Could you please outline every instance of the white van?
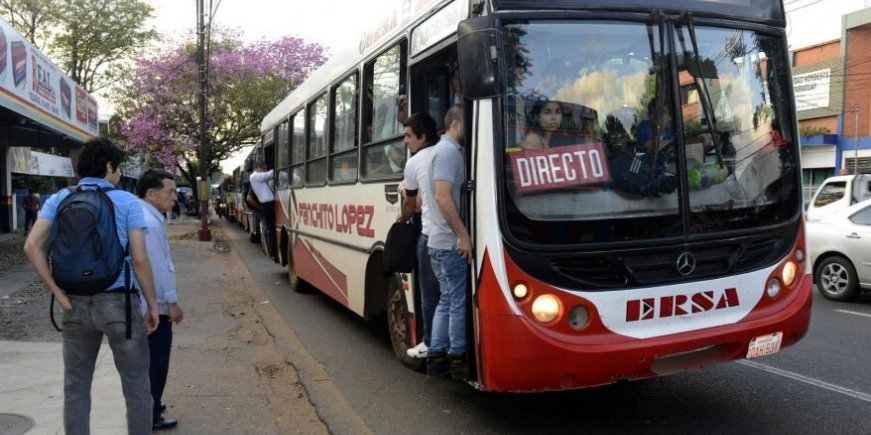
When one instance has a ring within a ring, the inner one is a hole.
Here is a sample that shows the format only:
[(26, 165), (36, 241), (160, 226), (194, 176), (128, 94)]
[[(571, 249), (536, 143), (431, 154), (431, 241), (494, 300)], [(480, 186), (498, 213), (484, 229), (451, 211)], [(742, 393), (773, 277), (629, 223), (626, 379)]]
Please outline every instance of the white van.
[(839, 210), (845, 209), (851, 205), (871, 197), (871, 174), (859, 174), (857, 175), (846, 175), (831, 177), (825, 180), (815, 193), (807, 209), (806, 216), (808, 220), (818, 220), (830, 215)]

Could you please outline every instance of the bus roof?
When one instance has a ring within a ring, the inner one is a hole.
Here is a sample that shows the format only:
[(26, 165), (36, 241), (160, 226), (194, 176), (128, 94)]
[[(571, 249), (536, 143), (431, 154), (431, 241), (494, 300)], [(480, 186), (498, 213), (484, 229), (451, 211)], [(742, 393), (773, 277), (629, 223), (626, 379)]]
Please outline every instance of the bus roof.
[[(308, 101), (314, 98), (331, 83), (350, 73), (359, 65), (361, 60), (369, 57), (412, 27), (446, 5), (456, 1), (468, 4), (468, 0), (396, 0), (396, 5), (382, 20), (360, 36), (358, 45), (344, 49), (316, 70), (263, 118), (260, 128), (262, 134), (282, 121)], [(625, 10), (646, 11), (656, 8), (671, 12), (691, 11), (699, 15), (745, 18), (750, 21), (761, 22), (785, 28), (786, 20), (782, 0), (546, 0), (489, 0), (496, 11), (520, 10), (577, 9), (601, 9), (605, 11)]]
[(396, 0), (396, 7), (390, 9), (382, 21), (376, 24), (369, 30), (362, 33), (356, 46), (349, 47), (334, 56), (314, 72), (299, 86), (293, 91), (266, 116), (261, 124), (261, 134), (280, 122), (307, 101), (316, 96), (318, 92), (334, 81), (349, 73), (364, 59), (376, 53), (386, 43), (406, 32), (411, 26), (424, 19), (446, 4), (456, 1), (468, 4), (466, 0)]
[(686, 11), (699, 15), (714, 16), (743, 19), (783, 27), (787, 24), (782, 0), (606, 0), (548, 0), (544, 2), (540, 0), (490, 0), (496, 11), (533, 9), (537, 10), (560, 9), (600, 9), (604, 11), (633, 10), (642, 12), (654, 9), (678, 13)]

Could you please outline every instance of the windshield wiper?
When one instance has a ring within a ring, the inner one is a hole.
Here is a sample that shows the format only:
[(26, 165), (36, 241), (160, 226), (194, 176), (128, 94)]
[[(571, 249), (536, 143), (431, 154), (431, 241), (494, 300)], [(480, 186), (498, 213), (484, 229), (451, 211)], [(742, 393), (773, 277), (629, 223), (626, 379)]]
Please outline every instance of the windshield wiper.
[[(690, 75), (696, 84), (700, 89), (700, 100), (708, 122), (708, 126), (719, 166), (723, 167), (722, 146), (722, 139), (719, 134), (718, 124), (707, 85), (704, 76), (702, 62), (699, 52), (693, 20), (691, 13), (685, 12), (681, 14), (682, 20), (686, 22), (686, 27), (689, 34), (693, 52), (687, 50), (682, 28), (677, 32), (679, 41), (684, 55), (684, 62)], [(695, 70), (692, 69), (695, 64)]]
[[(664, 109), (664, 81), (665, 69), (664, 42), (665, 33), (664, 16), (660, 10), (656, 9), (651, 12), (650, 21), (646, 24), (650, 47), (651, 55), (656, 67), (656, 85), (654, 99), (657, 103), (654, 109), (654, 114), (648, 114), (648, 118), (653, 115), (651, 125), (653, 132), (653, 136), (652, 163), (650, 167), (650, 177), (655, 176), (660, 143), (661, 139), (660, 136), (663, 128), (662, 123), (662, 112)], [(660, 50), (661, 51), (657, 52), (654, 40), (653, 28), (654, 22), (658, 29)]]

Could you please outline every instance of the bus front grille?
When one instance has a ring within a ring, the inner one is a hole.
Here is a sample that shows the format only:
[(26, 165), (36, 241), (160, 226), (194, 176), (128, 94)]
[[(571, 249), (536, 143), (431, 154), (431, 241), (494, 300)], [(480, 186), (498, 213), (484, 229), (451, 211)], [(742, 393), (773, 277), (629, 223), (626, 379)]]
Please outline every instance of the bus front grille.
[[(783, 250), (785, 245), (780, 237), (765, 237), (695, 245), (685, 245), (626, 251), (619, 254), (598, 253), (592, 254), (577, 254), (570, 258), (551, 258), (549, 262), (550, 270), (556, 274), (555, 284), (571, 288), (581, 288), (585, 290), (608, 290), (667, 284), (702, 279), (710, 279), (731, 274), (755, 270), (769, 265), (784, 254)], [(695, 260), (695, 266), (690, 273), (678, 269), (678, 258), (685, 253), (690, 253)]]

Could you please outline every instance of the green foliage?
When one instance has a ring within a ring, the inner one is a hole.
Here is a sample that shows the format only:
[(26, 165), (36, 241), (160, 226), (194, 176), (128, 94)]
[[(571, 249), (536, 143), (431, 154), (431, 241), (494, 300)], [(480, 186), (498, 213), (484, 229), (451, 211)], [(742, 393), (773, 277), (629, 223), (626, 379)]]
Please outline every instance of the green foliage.
[(54, 8), (54, 0), (0, 0), (0, 15), (26, 39), (36, 46), (41, 51), (45, 49), (45, 44), (52, 36), (52, 28), (56, 27), (58, 17)]
[(825, 127), (813, 126), (807, 126), (805, 127), (800, 127), (799, 130), (800, 136), (812, 136), (822, 134), (826, 134), (830, 133), (830, 129)]
[(120, 71), (119, 66), (126, 60), (139, 57), (146, 45), (157, 36), (157, 32), (145, 28), (145, 23), (152, 15), (153, 9), (146, 2), (138, 0), (0, 0), (0, 14), (26, 38), (56, 62), (67, 75), (90, 93), (105, 88), (118, 79)]

